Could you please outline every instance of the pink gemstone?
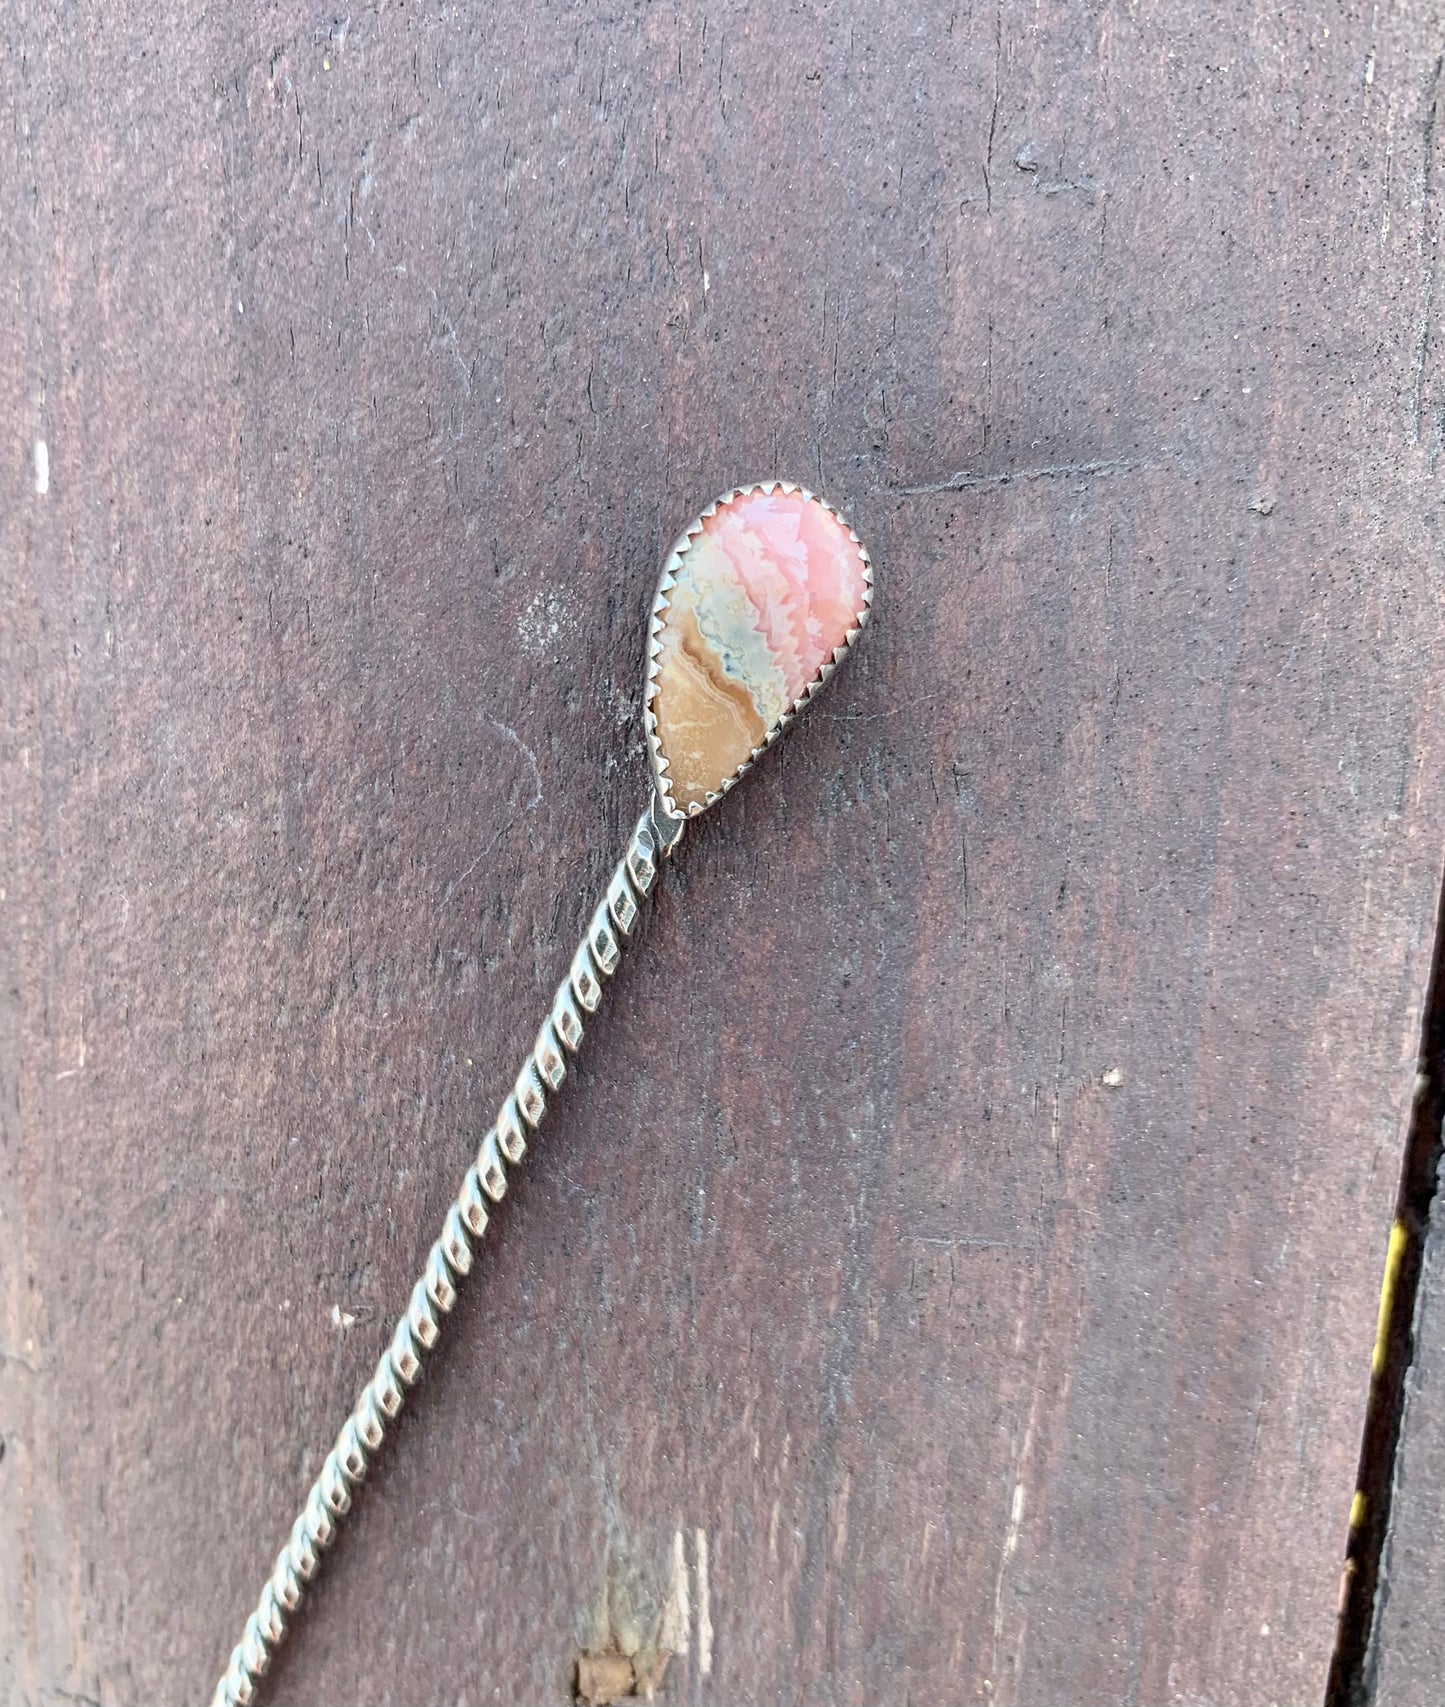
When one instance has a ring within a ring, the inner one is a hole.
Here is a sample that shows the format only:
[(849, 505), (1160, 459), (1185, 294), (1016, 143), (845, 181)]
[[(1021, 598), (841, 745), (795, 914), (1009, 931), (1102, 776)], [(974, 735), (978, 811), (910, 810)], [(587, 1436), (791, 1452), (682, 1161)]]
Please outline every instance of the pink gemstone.
[(650, 701), (668, 784), (678, 808), (699, 811), (776, 731), (781, 717), (799, 702), (865, 617), (869, 583), (866, 556), (845, 523), (817, 499), (776, 486), (750, 489), (719, 505), (686, 544), (659, 625), (659, 648)]

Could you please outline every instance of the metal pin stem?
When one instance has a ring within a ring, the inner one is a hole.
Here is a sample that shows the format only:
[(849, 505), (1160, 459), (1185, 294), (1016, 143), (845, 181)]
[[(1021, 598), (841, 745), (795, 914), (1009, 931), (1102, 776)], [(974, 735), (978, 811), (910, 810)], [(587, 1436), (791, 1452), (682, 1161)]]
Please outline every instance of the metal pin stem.
[(584, 1025), (600, 1004), (603, 988), (619, 964), (621, 947), (636, 926), (642, 903), (654, 888), (661, 859), (678, 845), (685, 824), (655, 799), (641, 816), (518, 1075), (461, 1186), (388, 1345), (325, 1460), (214, 1693), (212, 1707), (247, 1707), (287, 1628), (366, 1471), (421, 1372), (424, 1356), (438, 1343), (443, 1323), (473, 1262), (473, 1250), (488, 1224), (488, 1205), (499, 1202), (507, 1189), (507, 1165), (517, 1166), (566, 1072), (567, 1058), (581, 1046)]

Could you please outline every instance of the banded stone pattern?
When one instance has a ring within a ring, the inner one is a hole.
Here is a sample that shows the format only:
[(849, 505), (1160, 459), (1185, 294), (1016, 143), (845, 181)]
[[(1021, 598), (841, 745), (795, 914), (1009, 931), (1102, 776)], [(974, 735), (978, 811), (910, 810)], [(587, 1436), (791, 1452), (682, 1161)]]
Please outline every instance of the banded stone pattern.
[(774, 481), (736, 488), (710, 505), (675, 546), (659, 585), (650, 632), (645, 718), (659, 791), (670, 810), (692, 816), (721, 798), (776, 739), (847, 654), (867, 619), (873, 593), (869, 554), (844, 517), (826, 502), (791, 482)]
[(212, 1707), (243, 1707), (255, 1699), (256, 1687), (350, 1505), (352, 1497), (421, 1372), (424, 1355), (437, 1344), (443, 1324), (473, 1263), (474, 1249), (488, 1226), (489, 1207), (501, 1201), (507, 1189), (507, 1167), (519, 1164), (567, 1070), (567, 1060), (581, 1045), (585, 1018), (598, 1011), (605, 983), (618, 968), (622, 947), (635, 928), (643, 902), (655, 885), (661, 858), (677, 845), (684, 825), (655, 802), (642, 815), (594, 913), (529, 1054), (465, 1178), (388, 1344), (313, 1484), (214, 1693)]

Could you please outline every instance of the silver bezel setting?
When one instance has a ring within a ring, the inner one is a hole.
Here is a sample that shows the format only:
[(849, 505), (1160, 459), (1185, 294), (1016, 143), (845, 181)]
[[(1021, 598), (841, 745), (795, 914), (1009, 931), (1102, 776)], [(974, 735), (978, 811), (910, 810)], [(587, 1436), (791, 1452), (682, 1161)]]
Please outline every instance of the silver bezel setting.
[[(869, 552), (842, 512), (800, 484), (782, 479), (738, 485), (714, 500), (688, 527), (673, 546), (664, 565), (650, 614), (644, 687), (644, 722), (654, 781), (662, 808), (673, 819), (694, 818), (720, 800), (750, 771), (759, 758), (781, 738), (796, 717), (826, 683), (855, 644), (869, 619), (875, 582)], [(676, 804), (671, 793), (667, 761), (662, 751), (654, 708), (658, 684), (658, 666), (663, 622), (684, 558), (707, 521), (720, 509), (744, 496), (779, 493), (794, 494), (821, 505), (844, 527), (860, 554), (864, 582), (862, 607), (845, 638), (767, 735), (765, 741), (716, 789), (684, 809)]]

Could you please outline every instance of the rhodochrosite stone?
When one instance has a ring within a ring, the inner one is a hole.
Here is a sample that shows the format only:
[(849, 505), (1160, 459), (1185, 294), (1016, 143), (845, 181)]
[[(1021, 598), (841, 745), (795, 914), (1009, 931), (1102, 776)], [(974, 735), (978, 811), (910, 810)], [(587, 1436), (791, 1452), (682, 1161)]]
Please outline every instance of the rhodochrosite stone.
[(844, 522), (824, 504), (802, 491), (773, 486), (745, 490), (720, 503), (681, 549), (671, 589), (664, 588), (649, 702), (666, 781), (678, 811), (700, 811), (778, 731), (781, 719), (803, 699), (866, 617), (870, 581), (866, 554)]

